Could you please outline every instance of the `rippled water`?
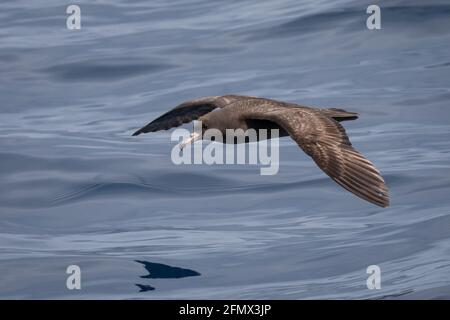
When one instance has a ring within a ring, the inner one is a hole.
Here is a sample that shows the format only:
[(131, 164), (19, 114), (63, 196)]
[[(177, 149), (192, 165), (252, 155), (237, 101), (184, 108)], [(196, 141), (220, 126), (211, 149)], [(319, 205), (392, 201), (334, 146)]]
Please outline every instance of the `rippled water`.
[[(450, 298), (450, 110), (450, 6), (447, 1), (380, 1), (383, 29), (372, 32), (365, 27), (367, 1), (209, 1), (205, 0), (149, 1), (77, 1), (82, 11), (82, 30), (66, 30), (66, 2), (54, 0), (3, 0), (0, 15), (0, 298), (279, 298)], [(274, 176), (259, 176), (259, 166), (176, 166), (169, 160), (173, 144), (167, 131), (131, 138), (131, 132), (185, 99), (230, 93), (248, 94), (325, 107), (340, 107), (360, 113), (360, 120), (344, 123), (354, 145), (378, 166), (390, 189), (392, 206), (384, 210), (363, 201), (337, 186), (288, 138), (281, 139), (280, 172)], [(82, 290), (66, 290), (66, 267), (75, 264), (82, 269)], [(381, 266), (381, 290), (366, 289), (366, 267), (373, 264)], [(147, 275), (155, 265), (161, 277)]]

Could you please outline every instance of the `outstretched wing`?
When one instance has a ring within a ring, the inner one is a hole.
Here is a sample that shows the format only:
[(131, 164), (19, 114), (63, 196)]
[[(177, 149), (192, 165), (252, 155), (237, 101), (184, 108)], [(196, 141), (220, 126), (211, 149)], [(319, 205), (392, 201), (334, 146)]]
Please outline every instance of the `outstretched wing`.
[(380, 173), (370, 161), (353, 148), (344, 128), (335, 120), (323, 114), (317, 109), (303, 107), (297, 108), (287, 108), (272, 102), (264, 102), (260, 105), (248, 106), (242, 109), (243, 117), (247, 119), (261, 119), (275, 122), (288, 133), (291, 137), (316, 163), (324, 172), (340, 185), (357, 196), (381, 207), (387, 207), (389, 203), (388, 190)]
[(184, 102), (171, 110), (162, 115), (134, 133), (133, 136), (143, 133), (153, 132), (163, 130), (167, 130), (195, 120), (217, 108), (222, 108), (234, 101), (239, 96), (212, 96)]

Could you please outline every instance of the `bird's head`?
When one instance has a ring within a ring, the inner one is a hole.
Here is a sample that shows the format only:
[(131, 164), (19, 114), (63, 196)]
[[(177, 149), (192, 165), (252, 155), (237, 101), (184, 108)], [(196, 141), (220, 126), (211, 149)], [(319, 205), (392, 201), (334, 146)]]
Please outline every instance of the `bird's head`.
[(186, 139), (180, 144), (180, 148), (182, 149), (186, 146), (198, 140), (203, 139), (210, 140), (214, 141), (217, 136), (220, 135), (223, 137), (225, 137), (227, 126), (224, 120), (219, 111), (209, 112), (207, 115), (201, 117), (196, 121), (194, 123), (194, 129), (190, 136)]
[(233, 128), (230, 125), (230, 116), (222, 109), (217, 109), (203, 116), (198, 119), (201, 123), (201, 127), (202, 135), (204, 135), (207, 130), (215, 130), (217, 134), (219, 132), (225, 137), (227, 127), (228, 128)]

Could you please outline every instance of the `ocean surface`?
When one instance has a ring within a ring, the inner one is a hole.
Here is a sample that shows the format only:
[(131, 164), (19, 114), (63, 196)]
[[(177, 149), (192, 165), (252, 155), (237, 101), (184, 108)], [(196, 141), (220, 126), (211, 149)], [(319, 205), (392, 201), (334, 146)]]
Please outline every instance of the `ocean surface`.
[[(450, 298), (450, 3), (446, 1), (324, 1), (313, 0), (253, 1), (176, 0), (172, 1), (76, 0), (81, 9), (81, 30), (66, 29), (66, 8), (72, 1), (50, 0), (1, 0), (0, 21), (0, 299), (83, 299), (87, 298), (126, 299), (200, 298), (215, 299), (377, 299)], [(258, 165), (173, 165), (170, 131), (131, 137), (132, 132), (186, 99), (231, 93), (254, 95), (321, 107), (337, 107), (360, 113), (360, 119), (343, 123), (355, 147), (370, 159), (382, 172), (391, 193), (391, 207), (383, 209), (366, 202), (335, 185), (289, 137), (280, 139), (280, 169), (278, 175), (261, 176)], [(371, 3), (381, 6), (381, 30), (366, 29), (366, 9)], [(67, 267), (76, 264), (81, 269), (81, 290), (66, 288)], [(369, 265), (379, 265), (381, 272), (381, 289), (368, 290), (366, 283)]]

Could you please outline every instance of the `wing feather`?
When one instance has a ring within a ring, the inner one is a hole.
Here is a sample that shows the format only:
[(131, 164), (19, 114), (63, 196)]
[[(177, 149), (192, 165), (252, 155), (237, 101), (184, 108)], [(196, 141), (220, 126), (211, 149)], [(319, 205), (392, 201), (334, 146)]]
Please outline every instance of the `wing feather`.
[(250, 119), (261, 119), (273, 121), (289, 133), (291, 137), (316, 163), (321, 169), (337, 183), (350, 192), (365, 200), (382, 207), (389, 206), (389, 196), (387, 187), (380, 173), (373, 164), (353, 147), (342, 125), (332, 118), (323, 113), (318, 109), (304, 107), (298, 108), (287, 108), (280, 104), (263, 102), (253, 108), (245, 108), (244, 117)]
[(222, 108), (239, 98), (239, 96), (211, 96), (189, 101), (183, 103), (165, 113), (145, 126), (133, 133), (133, 137), (143, 133), (154, 132), (162, 130), (167, 130), (195, 120), (217, 108)]

